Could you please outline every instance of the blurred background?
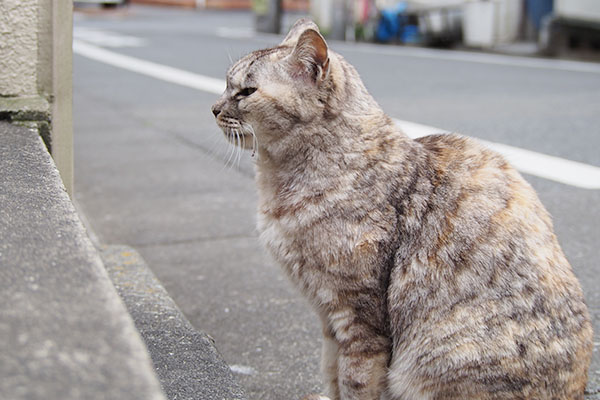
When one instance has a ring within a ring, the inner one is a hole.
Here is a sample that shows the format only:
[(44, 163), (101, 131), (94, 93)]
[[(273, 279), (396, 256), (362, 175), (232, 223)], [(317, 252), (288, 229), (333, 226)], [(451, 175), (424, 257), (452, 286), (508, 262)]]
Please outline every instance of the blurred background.
[(532, 54), (536, 53), (551, 56), (574, 56), (580, 58), (597, 58), (600, 50), (600, 2), (593, 0), (268, 0), (112, 0), (108, 1), (88, 0), (87, 3), (100, 3), (107, 8), (125, 5), (130, 2), (159, 5), (175, 5), (189, 8), (231, 10), (252, 10), (255, 15), (256, 28), (259, 32), (280, 33), (282, 29), (282, 14), (288, 12), (307, 14), (316, 21), (323, 33), (331, 39), (445, 47), (461, 47), (503, 50)]

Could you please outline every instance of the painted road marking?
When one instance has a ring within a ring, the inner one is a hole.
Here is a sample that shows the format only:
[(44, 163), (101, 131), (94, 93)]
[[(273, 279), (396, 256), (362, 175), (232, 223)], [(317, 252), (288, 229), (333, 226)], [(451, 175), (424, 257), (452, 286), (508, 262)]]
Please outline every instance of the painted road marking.
[[(590, 165), (498, 143), (482, 141), (487, 146), (502, 154), (513, 166), (522, 172), (576, 187), (588, 189), (600, 189), (600, 167)], [(73, 50), (76, 54), (110, 65), (172, 83), (199, 90), (220, 95), (225, 90), (226, 84), (223, 80), (210, 77), (140, 59), (116, 53), (79, 40), (73, 40)], [(414, 138), (434, 133), (443, 133), (445, 130), (408, 121), (394, 120), (410, 137)]]
[(83, 40), (87, 42), (106, 47), (140, 47), (146, 45), (146, 40), (141, 38), (132, 36), (119, 34), (107, 31), (80, 27), (74, 27), (73, 32), (73, 37), (76, 39)]
[(220, 27), (216, 29), (215, 34), (220, 37), (224, 38), (233, 39), (247, 39), (255, 37), (255, 30), (251, 28), (240, 28), (224, 27)]
[(256, 369), (253, 368), (253, 367), (241, 365), (230, 365), (230, 370), (234, 373), (240, 374), (243, 375), (256, 375), (257, 373)]
[[(487, 147), (503, 155), (508, 162), (519, 171), (536, 176), (569, 185), (587, 189), (600, 189), (600, 168), (598, 167), (574, 161), (544, 154), (499, 143), (476, 139)], [(412, 122), (394, 119), (395, 123), (410, 137), (414, 139), (420, 137), (433, 134), (446, 133), (450, 132), (437, 128)]]
[(141, 74), (172, 83), (178, 84), (187, 87), (221, 95), (225, 89), (226, 83), (222, 80), (204, 76), (179, 69), (140, 59), (116, 53), (88, 43), (78, 40), (73, 40), (73, 50), (75, 53), (100, 62)]

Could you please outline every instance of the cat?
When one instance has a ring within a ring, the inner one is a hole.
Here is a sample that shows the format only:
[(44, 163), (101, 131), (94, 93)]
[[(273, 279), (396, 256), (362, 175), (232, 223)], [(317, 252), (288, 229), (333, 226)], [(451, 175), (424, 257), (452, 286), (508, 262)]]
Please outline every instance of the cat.
[(219, 125), (230, 142), (257, 152), (256, 179), (259, 196), (258, 227), (262, 242), (312, 304), (322, 320), (323, 340), (322, 366), (327, 396), (310, 395), (304, 399), (362, 400), (583, 399), (592, 349), (592, 329), (582, 290), (554, 235), (551, 219), (532, 188), (503, 158), (472, 139), (454, 134), (428, 136), (413, 141), (403, 134), (369, 94), (355, 69), (329, 47), (312, 20), (300, 19), (279, 46), (254, 52), (237, 61), (227, 72), (227, 89), (211, 109)]

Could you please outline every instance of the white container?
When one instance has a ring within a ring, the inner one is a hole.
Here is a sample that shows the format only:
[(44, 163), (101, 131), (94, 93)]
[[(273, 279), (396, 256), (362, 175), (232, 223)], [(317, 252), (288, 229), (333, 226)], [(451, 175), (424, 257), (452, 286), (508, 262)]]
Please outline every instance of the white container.
[(497, 3), (494, 1), (476, 1), (467, 3), (464, 5), (464, 16), (463, 29), (464, 41), (467, 46), (476, 47), (490, 47), (494, 45), (496, 41), (496, 23)]
[(496, 43), (499, 44), (514, 42), (517, 38), (519, 33), (519, 27), (522, 17), (522, 2), (519, 0), (497, 0), (496, 17)]
[(464, 18), (463, 23), (464, 41), (467, 46), (478, 47), (492, 47), (499, 44), (509, 43), (517, 40), (519, 29), (519, 25), (522, 15), (521, 4), (520, 0), (480, 0), (466, 3), (464, 7)]
[(560, 18), (573, 19), (594, 22), (600, 22), (600, 0), (554, 0), (554, 15)]

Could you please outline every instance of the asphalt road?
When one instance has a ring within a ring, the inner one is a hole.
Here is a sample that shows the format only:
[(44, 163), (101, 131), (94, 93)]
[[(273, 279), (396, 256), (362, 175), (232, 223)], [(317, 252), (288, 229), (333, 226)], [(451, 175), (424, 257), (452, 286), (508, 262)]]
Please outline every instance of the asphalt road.
[[(218, 95), (183, 87), (74, 55), (75, 199), (102, 244), (124, 244), (136, 247), (193, 325), (214, 337), (219, 349), (236, 372), (250, 399), (296, 399), (309, 392), (319, 390), (318, 361), (320, 349), (320, 327), (308, 307), (260, 247), (254, 227), (256, 199), (251, 154), (244, 154), (238, 163), (215, 124), (209, 108)], [(333, 43), (329, 44), (356, 66), (371, 93), (391, 116), (600, 167), (600, 73), (574, 71), (559, 61), (523, 66), (510, 57), (474, 58), (462, 53), (368, 45)], [(221, 79), (232, 61), (252, 50), (277, 44), (279, 37), (252, 34), (252, 15), (240, 12), (216, 12), (140, 7), (106, 13), (75, 13), (75, 37), (118, 53)], [(555, 231), (584, 288), (594, 321), (597, 343), (590, 375), (593, 382), (600, 382), (600, 256), (597, 250), (600, 237), (600, 190), (589, 190), (526, 175), (555, 219)], [(286, 25), (296, 16), (286, 16)]]

